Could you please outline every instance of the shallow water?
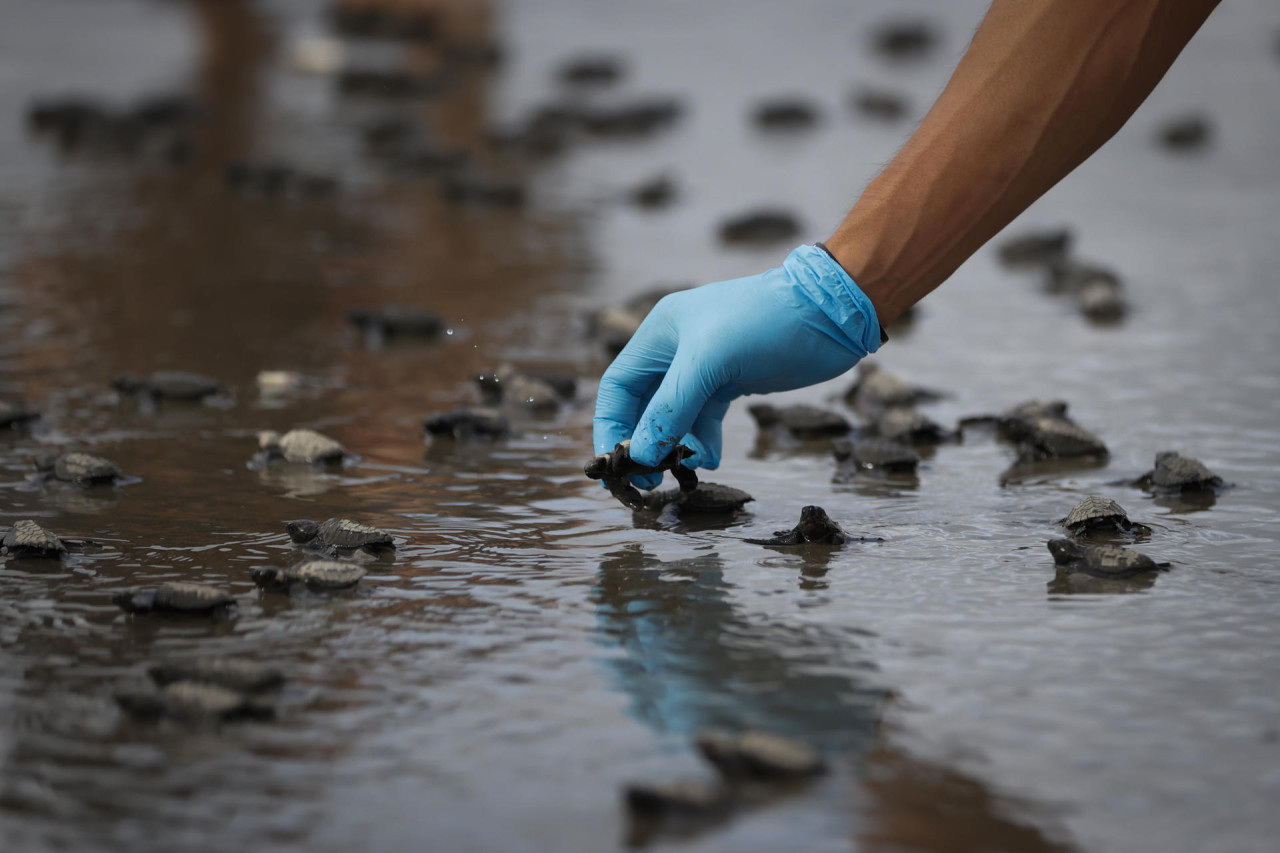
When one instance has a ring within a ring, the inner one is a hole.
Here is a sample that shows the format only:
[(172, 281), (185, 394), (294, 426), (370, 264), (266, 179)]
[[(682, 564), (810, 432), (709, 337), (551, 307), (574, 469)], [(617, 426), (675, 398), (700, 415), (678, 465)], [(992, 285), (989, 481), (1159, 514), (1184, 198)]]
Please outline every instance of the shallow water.
[[(758, 498), (727, 526), (634, 517), (579, 473), (589, 447), (592, 384), (606, 363), (583, 315), (657, 281), (726, 279), (777, 263), (788, 246), (728, 251), (714, 241), (719, 218), (767, 202), (802, 212), (806, 239), (821, 239), (910, 127), (854, 119), (843, 102), (853, 84), (872, 81), (907, 93), (916, 119), (939, 88), (985, 3), (911, 4), (943, 29), (941, 50), (920, 65), (888, 65), (868, 52), (865, 31), (903, 4), (608, 4), (545, 0), (499, 8), (492, 23), (510, 55), (496, 72), (473, 71), (444, 97), (409, 108), (453, 144), (474, 144), (486, 122), (512, 120), (555, 92), (555, 64), (578, 51), (619, 50), (631, 63), (622, 94), (679, 94), (687, 113), (673, 129), (640, 142), (592, 142), (527, 170), (534, 198), (524, 211), (457, 210), (424, 178), (393, 177), (361, 151), (357, 128), (388, 105), (334, 95), (330, 81), (293, 72), (285, 59), (291, 37), (322, 29), (313, 5), (8, 0), (2, 8), (23, 26), (0, 29), (0, 272), (0, 394), (37, 403), (45, 417), (31, 435), (0, 435), (0, 525), (26, 516), (102, 546), (64, 560), (0, 562), (0, 845), (5, 849), (605, 850), (626, 843), (623, 784), (708, 776), (689, 742), (700, 725), (770, 728), (820, 745), (833, 765), (828, 778), (688, 839), (650, 839), (691, 849), (1271, 849), (1280, 783), (1280, 345), (1276, 344), (1280, 129), (1273, 13), (1263, 2), (1224, 4), (1124, 132), (1011, 227), (1071, 223), (1082, 255), (1118, 268), (1135, 310), (1120, 327), (1095, 327), (983, 250), (875, 357), (891, 370), (952, 395), (924, 411), (944, 423), (1032, 398), (1061, 398), (1113, 451), (1105, 467), (1037, 471), (1001, 485), (1010, 449), (983, 438), (937, 448), (914, 481), (834, 482), (826, 453), (760, 448), (742, 403), (730, 412), (720, 480)], [(85, 91), (116, 101), (189, 88), (216, 118), (198, 124), (195, 164), (183, 169), (57, 150), (22, 120), (30, 96)], [(280, 666), (290, 677), (277, 722), (199, 730), (125, 720), (111, 696), (155, 660), (199, 652), (245, 654)], [(1046, 542), (1079, 496), (1109, 493), (1155, 532), (1139, 549), (1174, 566), (1147, 588), (1116, 595), (1057, 595)], [(503, 362), (579, 373), (581, 403), (495, 447), (424, 446), (422, 416), (474, 400), (470, 376)], [(284, 520), (356, 516), (405, 538), (394, 559), (375, 563), (358, 591), (330, 597), (259, 595), (249, 569), (294, 560)], [(228, 621), (125, 618), (108, 601), (119, 588), (177, 577), (226, 584), (241, 602)], [(250, 199), (223, 189), (222, 164), (252, 154), (339, 173), (345, 186), (333, 201)], [(250, 468), (257, 429), (315, 426), (360, 456), (338, 473)], [(143, 409), (109, 390), (113, 375), (162, 368), (195, 369), (223, 380), (234, 403)], [(1207, 507), (1108, 484), (1142, 473), (1166, 447), (1198, 456), (1234, 485)], [(371, 348), (344, 324), (347, 308), (390, 301), (436, 309), (452, 327), (440, 342)], [(29, 476), (36, 448), (77, 445), (109, 456), (138, 481), (93, 492), (38, 483)], [(886, 540), (829, 554), (790, 554), (741, 541), (791, 525), (808, 503), (821, 504), (853, 532)], [(794, 91), (820, 102), (827, 118), (810, 134), (760, 137), (745, 120), (754, 99)], [(1207, 152), (1174, 157), (1155, 149), (1151, 135), (1165, 117), (1207, 110), (1218, 132)], [(650, 214), (616, 203), (619, 191), (663, 170), (681, 187), (674, 207)], [(300, 370), (309, 385), (283, 401), (261, 397), (253, 382), (260, 369)], [(833, 405), (848, 378), (779, 398)]]

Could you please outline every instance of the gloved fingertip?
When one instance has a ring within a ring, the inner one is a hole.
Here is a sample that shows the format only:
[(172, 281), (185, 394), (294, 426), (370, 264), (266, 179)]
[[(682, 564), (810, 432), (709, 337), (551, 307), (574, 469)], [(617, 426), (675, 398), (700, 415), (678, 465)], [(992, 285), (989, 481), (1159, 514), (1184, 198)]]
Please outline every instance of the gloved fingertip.
[(652, 418), (645, 418), (637, 427), (631, 438), (630, 453), (632, 459), (644, 465), (655, 466), (665, 458), (680, 441), (671, 435), (672, 431), (668, 429), (667, 425)]
[(666, 455), (669, 451), (661, 448), (653, 441), (648, 432), (642, 429), (638, 429), (632, 436), (630, 447), (630, 455), (633, 461), (649, 466), (656, 466)]
[(619, 443), (629, 438), (629, 431), (625, 425), (614, 420), (606, 418), (596, 418), (593, 423), (593, 445), (596, 453), (608, 453)]

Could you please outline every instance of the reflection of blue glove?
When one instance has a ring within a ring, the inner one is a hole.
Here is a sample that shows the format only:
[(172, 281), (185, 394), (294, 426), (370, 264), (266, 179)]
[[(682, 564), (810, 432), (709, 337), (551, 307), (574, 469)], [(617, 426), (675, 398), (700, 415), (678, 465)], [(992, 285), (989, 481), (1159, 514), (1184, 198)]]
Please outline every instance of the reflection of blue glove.
[[(679, 442), (695, 452), (684, 464), (690, 467), (717, 468), (721, 453), (721, 425), (730, 401), (742, 395), (792, 389), (824, 381), (844, 372), (881, 344), (879, 323), (872, 303), (847, 274), (822, 248), (806, 245), (793, 250), (780, 267), (755, 276), (715, 283), (669, 295), (660, 301), (601, 379), (594, 421), (594, 444), (597, 454), (611, 450), (617, 442), (630, 438), (632, 459), (653, 466)], [(633, 478), (637, 485), (652, 489), (661, 479), (660, 474)]]

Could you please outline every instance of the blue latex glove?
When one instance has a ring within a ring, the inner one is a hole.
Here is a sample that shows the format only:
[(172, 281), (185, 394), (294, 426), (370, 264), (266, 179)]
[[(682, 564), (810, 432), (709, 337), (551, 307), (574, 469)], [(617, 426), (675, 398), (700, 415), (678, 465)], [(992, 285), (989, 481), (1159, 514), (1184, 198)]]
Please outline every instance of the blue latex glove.
[[(872, 303), (843, 269), (821, 248), (804, 244), (791, 252), (781, 267), (753, 276), (715, 283), (666, 296), (655, 307), (601, 379), (594, 420), (594, 444), (596, 453), (608, 452), (619, 442), (630, 438), (632, 459), (654, 466), (679, 442), (695, 452), (684, 465), (715, 469), (721, 460), (721, 426), (730, 402), (740, 396), (793, 389), (828, 380), (847, 371), (881, 344), (879, 323)], [(661, 481), (661, 474), (633, 477), (636, 486), (652, 489)]]

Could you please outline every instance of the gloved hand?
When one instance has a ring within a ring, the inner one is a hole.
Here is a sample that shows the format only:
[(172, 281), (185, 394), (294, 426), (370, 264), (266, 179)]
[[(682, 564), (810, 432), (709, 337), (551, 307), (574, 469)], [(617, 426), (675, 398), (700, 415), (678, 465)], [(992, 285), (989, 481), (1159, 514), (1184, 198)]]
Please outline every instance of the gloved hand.
[[(683, 465), (716, 469), (721, 457), (721, 426), (730, 402), (739, 396), (799, 388), (838, 376), (881, 345), (881, 331), (873, 305), (843, 269), (821, 248), (805, 244), (792, 251), (781, 266), (758, 275), (711, 284), (663, 297), (601, 378), (595, 413), (593, 438), (596, 453), (608, 453), (618, 442), (631, 438), (630, 456), (645, 465), (656, 465), (678, 443), (694, 451)], [(633, 477), (636, 486), (653, 489), (660, 481), (661, 474)]]

